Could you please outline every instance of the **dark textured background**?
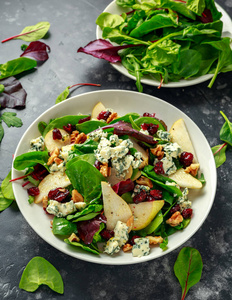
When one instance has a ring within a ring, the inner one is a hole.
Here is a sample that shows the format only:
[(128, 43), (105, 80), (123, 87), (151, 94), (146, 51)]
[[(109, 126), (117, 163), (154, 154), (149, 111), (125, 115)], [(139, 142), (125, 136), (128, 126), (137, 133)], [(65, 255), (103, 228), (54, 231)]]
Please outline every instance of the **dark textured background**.
[[(29, 226), (15, 204), (0, 214), (0, 229), (1, 235), (0, 258), (0, 299), (76, 299), (80, 300), (117, 299), (123, 300), (134, 299), (142, 299), (173, 300), (181, 298), (181, 288), (173, 272), (173, 266), (177, 256), (182, 247), (165, 256), (149, 262), (128, 266), (109, 266), (88, 263), (68, 256), (53, 248), (42, 240)], [(27, 92), (27, 104), (25, 109), (17, 111), (17, 115), (23, 120), (24, 125), (20, 128), (7, 128), (4, 123), (5, 136), (0, 146), (0, 179), (3, 180), (10, 170), (14, 151), (23, 133), (36, 117), (54, 104), (56, 98), (65, 87), (76, 83), (87, 82), (102, 83), (101, 89), (115, 89), (136, 90), (134, 81), (127, 78), (117, 72), (107, 62), (82, 54), (76, 54), (77, 49), (95, 38), (95, 20), (99, 14), (111, 2), (106, 0), (39, 0), (0, 0), (0, 40), (18, 33), (25, 27), (41, 21), (49, 21), (51, 25), (48, 38), (44, 41), (51, 47), (50, 59), (37, 70), (21, 77), (20, 81)], [(232, 153), (230, 148), (227, 152), (227, 162), (218, 169), (218, 184), (216, 197), (212, 210), (201, 228), (184, 246), (196, 247), (202, 255), (204, 266), (201, 281), (189, 291), (187, 299), (198, 300), (222, 300), (232, 299), (232, 252), (231, 248), (232, 206), (231, 200), (232, 190), (231, 180), (232, 158)], [(156, 96), (176, 106), (188, 115), (200, 128), (206, 136), (211, 146), (219, 143), (219, 131), (224, 121), (218, 111), (223, 110), (232, 121), (232, 73), (219, 75), (212, 89), (207, 89), (207, 82), (191, 87), (159, 90), (155, 87), (144, 85), (144, 93)], [(45, 286), (41, 286), (35, 293), (28, 293), (19, 289), (18, 285), (24, 268), (33, 256), (42, 256), (53, 264), (60, 272), (64, 280), (65, 290), (64, 295), (58, 295)], [(0, 45), (0, 64), (18, 57), (21, 53), (20, 47), (24, 42), (20, 40), (14, 40)], [(232, 16), (232, 0), (221, 0), (217, 2)], [(80, 87), (74, 91), (72, 95), (80, 94), (98, 89), (93, 87)], [(9, 108), (3, 111), (14, 111)]]

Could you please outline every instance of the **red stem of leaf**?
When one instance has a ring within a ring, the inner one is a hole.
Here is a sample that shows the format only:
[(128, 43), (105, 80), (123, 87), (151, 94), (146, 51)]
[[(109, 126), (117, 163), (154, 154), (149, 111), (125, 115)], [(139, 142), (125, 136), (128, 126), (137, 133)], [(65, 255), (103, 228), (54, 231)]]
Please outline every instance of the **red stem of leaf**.
[(158, 87), (158, 89), (160, 89), (163, 83), (163, 78), (161, 74), (160, 75), (161, 79), (160, 84)]
[(214, 154), (214, 156), (222, 150), (227, 144), (226, 141)]
[(69, 89), (73, 88), (73, 87), (82, 85), (83, 86), (96, 86), (100, 87), (102, 85), (100, 84), (86, 83), (79, 83), (74, 85), (73, 85), (69, 87)]
[(30, 174), (27, 174), (17, 178), (12, 179), (8, 182), (11, 182), (16, 181), (27, 177), (32, 173), (28, 173)]
[(185, 287), (184, 292), (182, 296), (181, 300), (184, 300), (186, 295), (188, 280), (190, 272), (190, 268), (192, 259), (192, 254), (191, 252), (191, 257), (190, 257), (188, 269), (187, 276), (185, 284)]
[(44, 26), (33, 30), (31, 30), (31, 31), (16, 35), (8, 38), (1, 41), (3, 43), (18, 37), (29, 34), (36, 31), (41, 30), (43, 27), (44, 29)]
[(174, 1), (184, 3), (188, 3), (186, 1), (182, 0), (174, 0)]
[(25, 187), (28, 183), (29, 185), (30, 181), (26, 181), (23, 185), (22, 183), (22, 187)]

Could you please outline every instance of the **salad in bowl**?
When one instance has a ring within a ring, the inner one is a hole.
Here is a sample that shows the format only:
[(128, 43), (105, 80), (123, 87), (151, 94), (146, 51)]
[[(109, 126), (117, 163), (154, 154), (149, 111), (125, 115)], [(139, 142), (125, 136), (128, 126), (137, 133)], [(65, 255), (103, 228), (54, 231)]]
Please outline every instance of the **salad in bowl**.
[[(171, 122), (163, 117), (168, 113), (160, 114), (155, 105), (149, 111), (144, 101), (144, 111), (122, 113), (123, 109), (118, 109), (125, 99), (118, 100), (118, 96), (128, 94), (137, 97), (156, 99), (150, 96), (131, 92), (113, 91), (112, 95), (117, 94), (115, 105), (103, 97), (93, 97), (90, 113), (80, 113), (70, 114), (73, 110), (74, 99), (67, 100), (54, 108), (53, 118), (47, 112), (32, 124), (34, 131), (28, 130), (19, 145), (13, 164), (13, 186), (19, 207), (29, 223), (39, 235), (61, 251), (82, 259), (98, 262), (93, 256), (103, 258), (99, 263), (127, 264), (152, 259), (174, 249), (172, 243), (173, 235), (179, 239), (176, 245), (189, 237), (189, 226), (194, 233), (202, 223), (214, 199), (204, 199), (213, 181), (208, 169), (201, 165), (202, 154), (195, 150), (191, 138), (191, 125), (189, 130), (187, 119), (181, 114)], [(205, 211), (201, 211), (196, 203), (201, 199)], [(66, 115), (59, 107), (68, 107)], [(171, 105), (164, 103), (165, 109)], [(159, 105), (163, 100), (156, 100)], [(75, 98), (87, 96), (82, 95)]]

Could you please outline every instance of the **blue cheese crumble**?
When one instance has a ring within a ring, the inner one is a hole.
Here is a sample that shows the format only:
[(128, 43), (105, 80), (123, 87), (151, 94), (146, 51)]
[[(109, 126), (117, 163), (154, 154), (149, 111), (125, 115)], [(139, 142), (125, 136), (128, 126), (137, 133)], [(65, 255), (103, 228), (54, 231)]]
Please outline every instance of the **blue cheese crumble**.
[(114, 238), (110, 238), (107, 242), (105, 247), (104, 252), (110, 255), (112, 255), (119, 252), (120, 250), (119, 241), (118, 243), (119, 239), (120, 238), (112, 237)]
[(161, 140), (166, 141), (170, 142), (169, 141), (171, 140), (170, 135), (170, 133), (166, 131), (160, 130), (157, 131), (157, 135)]
[(143, 190), (147, 193), (149, 193), (150, 189), (150, 187), (143, 185), (136, 184), (133, 191), (132, 198), (136, 195), (138, 194)]
[(166, 154), (167, 155), (172, 156), (170, 157), (176, 158), (180, 155), (182, 151), (180, 147), (177, 143), (167, 143), (167, 144), (163, 146), (163, 149)]
[(45, 139), (41, 136), (35, 139), (32, 139), (30, 142), (30, 147), (29, 152), (38, 151), (43, 151), (45, 147), (44, 140)]
[(182, 212), (184, 209), (191, 208), (192, 204), (192, 202), (188, 199), (188, 195), (189, 191), (188, 188), (184, 188), (184, 190), (182, 192), (182, 196), (179, 197), (177, 201), (177, 202), (180, 206)]
[(144, 256), (149, 255), (150, 251), (149, 243), (149, 239), (147, 238), (137, 238), (134, 240), (135, 244), (133, 245), (132, 252), (133, 257), (140, 257)]
[(102, 137), (106, 138), (108, 134), (103, 131), (102, 128), (99, 128), (99, 129), (88, 134), (88, 138), (90, 138), (92, 140), (97, 142), (101, 140), (101, 138), (104, 138)]
[(173, 161), (171, 156), (167, 155), (165, 157), (161, 159), (161, 161), (163, 164), (163, 169), (166, 175), (170, 175), (176, 172), (177, 170), (177, 169), (174, 162)]
[(74, 203), (72, 199), (71, 201), (65, 203), (61, 203), (55, 200), (50, 200), (49, 203), (48, 207), (46, 209), (47, 212), (54, 215), (58, 217), (64, 217), (72, 213), (77, 211), (77, 209), (80, 210), (84, 208), (85, 208), (86, 204), (85, 202), (80, 202)]

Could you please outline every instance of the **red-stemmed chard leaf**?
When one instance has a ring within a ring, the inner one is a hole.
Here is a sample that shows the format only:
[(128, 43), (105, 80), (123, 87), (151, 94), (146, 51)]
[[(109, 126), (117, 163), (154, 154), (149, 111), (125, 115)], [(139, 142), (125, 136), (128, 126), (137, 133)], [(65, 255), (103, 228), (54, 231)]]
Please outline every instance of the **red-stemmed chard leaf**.
[(50, 47), (44, 43), (39, 41), (33, 41), (35, 42), (31, 42), (26, 49), (20, 56), (21, 57), (26, 57), (35, 59), (36, 61), (40, 61), (44, 62), (45, 61), (49, 58), (48, 53), (49, 50), (50, 52)]
[(122, 181), (118, 183), (113, 186), (112, 187), (115, 192), (120, 196), (125, 193), (128, 192), (132, 191), (134, 188), (134, 183), (130, 178), (125, 181)]
[(140, 46), (142, 45), (129, 45), (117, 46), (113, 46), (109, 41), (102, 39), (99, 39), (92, 41), (89, 43), (84, 47), (80, 47), (77, 51), (77, 52), (81, 52), (94, 56), (94, 57), (104, 59), (112, 63), (121, 62), (121, 58), (118, 54), (118, 51), (124, 49), (132, 47)]
[(26, 91), (24, 90), (20, 82), (14, 77), (8, 77), (8, 78), (1, 80), (0, 79), (0, 84), (4, 85), (4, 90), (0, 95), (0, 104), (2, 108), (24, 108), (25, 106), (26, 99), (27, 95)]
[(101, 222), (106, 223), (106, 217), (102, 214), (99, 215), (92, 219), (87, 221), (81, 221), (77, 223), (77, 229), (80, 237), (84, 242), (86, 244), (91, 244), (93, 240), (94, 234), (99, 231)]
[(114, 134), (116, 134), (119, 136), (124, 135), (128, 135), (138, 140), (139, 141), (154, 145), (158, 142), (154, 140), (153, 136), (147, 135), (137, 130), (132, 128), (130, 124), (123, 121), (119, 121), (119, 122), (105, 126), (102, 127), (103, 130), (109, 128), (114, 128)]

